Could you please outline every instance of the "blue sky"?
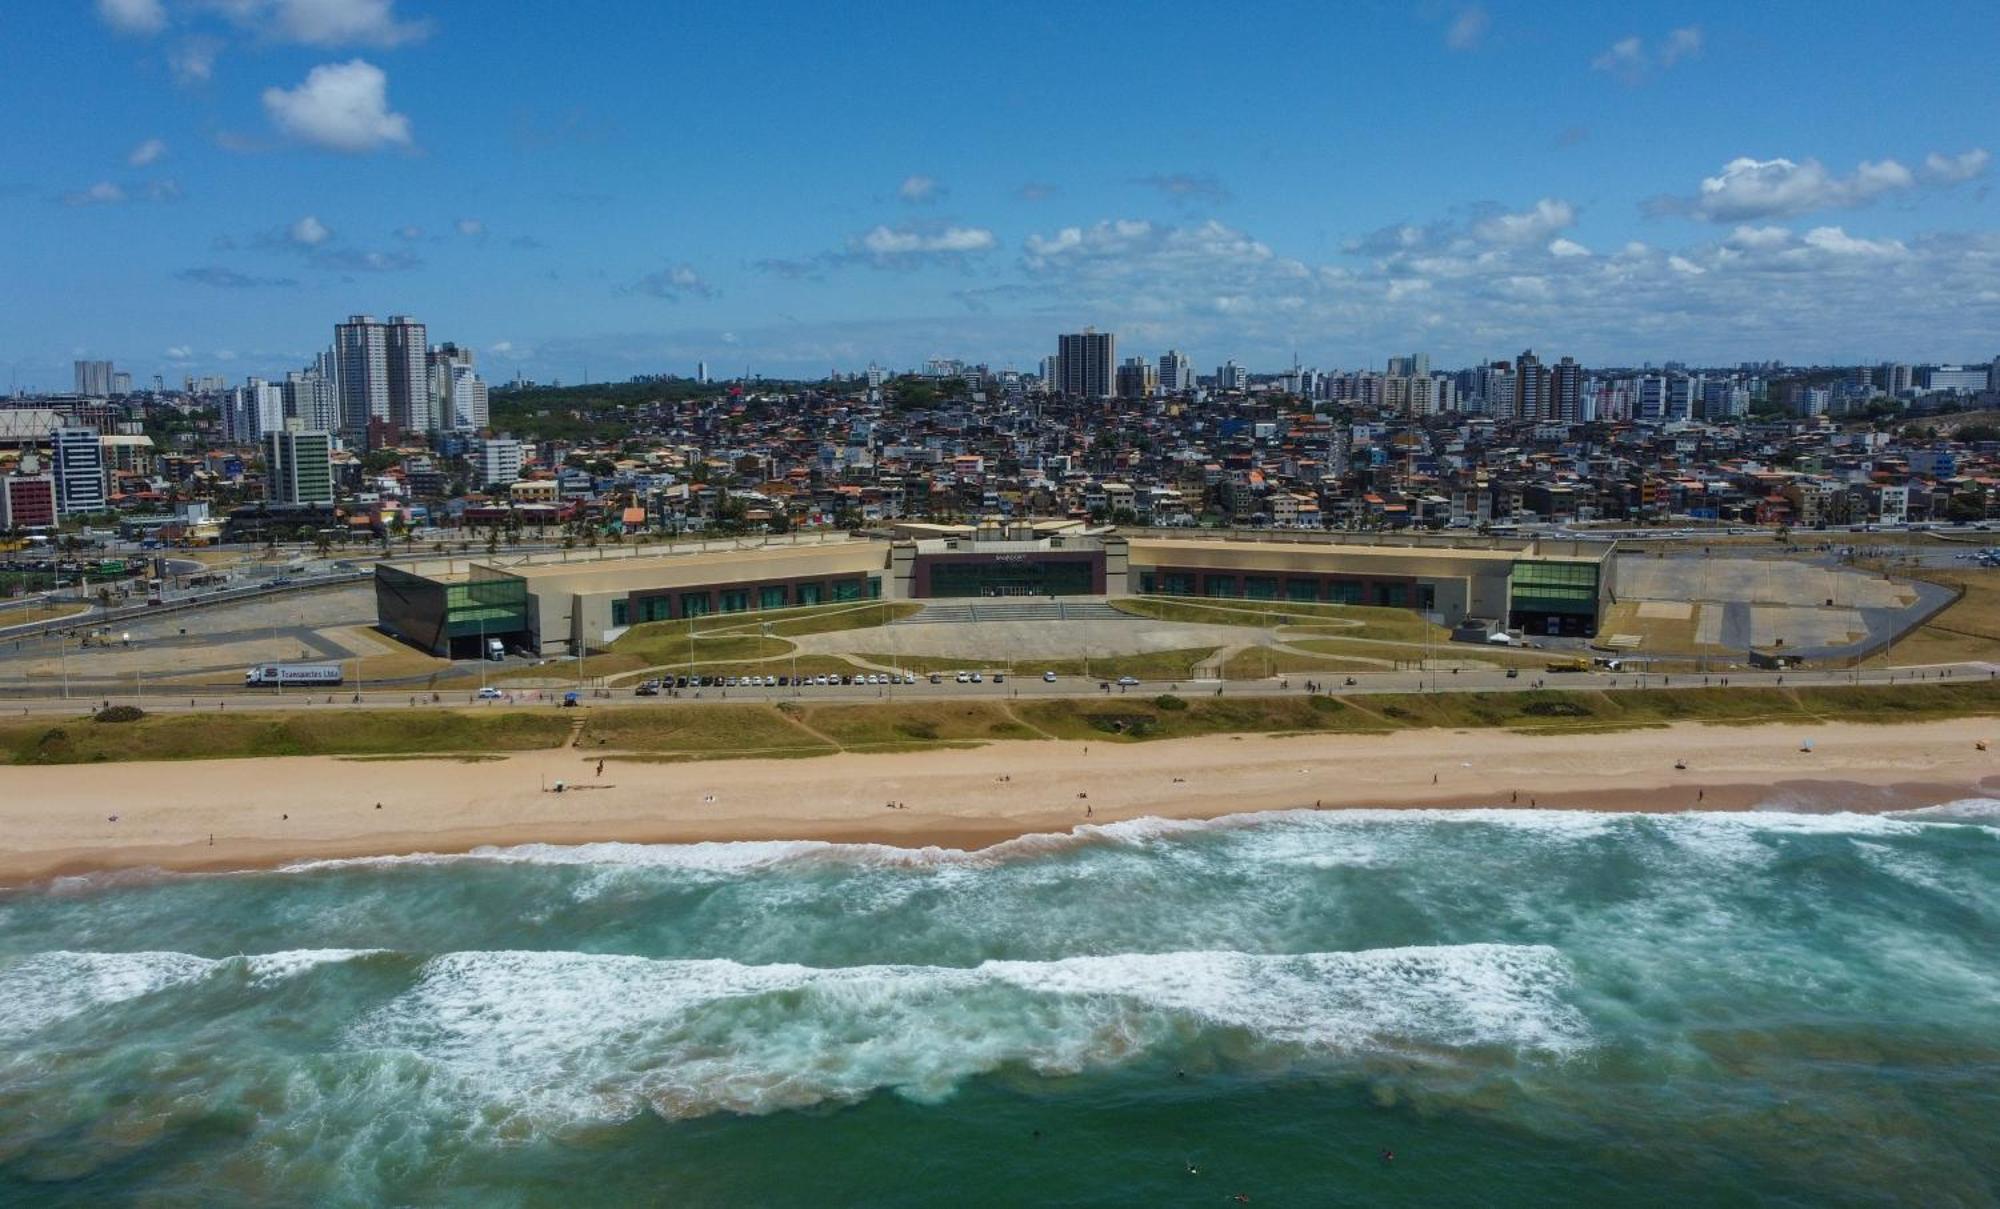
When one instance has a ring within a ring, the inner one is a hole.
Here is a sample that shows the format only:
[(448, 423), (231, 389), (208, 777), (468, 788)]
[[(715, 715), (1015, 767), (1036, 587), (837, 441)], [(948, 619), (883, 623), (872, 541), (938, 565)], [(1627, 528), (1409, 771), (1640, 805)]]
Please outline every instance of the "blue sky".
[(2000, 200), (1991, 191), (2000, 122), (1992, 8), (1982, 5), (1369, 3), (671, 4), (648, 0), (480, 0), (48, 0), (0, 13), (11, 62), (0, 84), (10, 152), (0, 166), (1, 359), (20, 386), (66, 388), (73, 357), (111, 357), (140, 375), (275, 373), (304, 361), (348, 312), (409, 313), (478, 350), (489, 378), (617, 379), (641, 372), (815, 374), (942, 355), (1031, 369), (1060, 332), (1089, 324), (1118, 332), (1120, 355), (1183, 348), (1201, 365), (1364, 367), (1415, 349), (1446, 365), (1533, 348), (1590, 362), (1990, 358), (2000, 351)]

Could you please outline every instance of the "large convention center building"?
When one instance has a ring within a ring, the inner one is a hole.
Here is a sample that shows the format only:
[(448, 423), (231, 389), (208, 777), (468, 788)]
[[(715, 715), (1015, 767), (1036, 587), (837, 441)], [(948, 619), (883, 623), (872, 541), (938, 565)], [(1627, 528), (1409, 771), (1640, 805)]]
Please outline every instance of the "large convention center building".
[(610, 547), (510, 556), (402, 561), (379, 565), (375, 579), (380, 627), (427, 652), (466, 658), (495, 641), (549, 655), (602, 646), (637, 624), (847, 602), (985, 597), (1170, 596), (1365, 605), (1421, 611), (1448, 627), (1479, 618), (1535, 635), (1594, 636), (1603, 608), (1613, 600), (1611, 544), (1488, 538), (1458, 540), (1397, 535), (1094, 529), (1064, 521), (956, 526), (900, 525), (866, 536), (799, 536), (683, 543), (667, 554), (654, 547)]

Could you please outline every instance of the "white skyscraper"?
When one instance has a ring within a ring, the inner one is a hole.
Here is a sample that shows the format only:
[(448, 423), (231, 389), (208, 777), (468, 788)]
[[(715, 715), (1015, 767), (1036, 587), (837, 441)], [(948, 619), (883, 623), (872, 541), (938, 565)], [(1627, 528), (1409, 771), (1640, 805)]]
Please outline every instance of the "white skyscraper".
[(431, 405), (425, 325), (406, 316), (393, 315), (385, 322), (378, 322), (368, 315), (353, 315), (344, 323), (335, 325), (334, 358), (340, 394), (340, 429), (352, 443), (365, 439), (370, 422), (379, 420), (408, 431), (423, 432), (436, 427)]
[(489, 410), (488, 386), (470, 363), (454, 365), (451, 372), (449, 427), (455, 431), (469, 432), (481, 430), (488, 426)]
[(1195, 377), (1191, 360), (1177, 348), (1161, 356), (1158, 365), (1158, 379), (1161, 392), (1168, 394), (1177, 394), (1192, 390), (1195, 385)]
[(440, 431), (470, 432), (486, 427), (488, 412), (487, 385), (474, 370), (475, 356), (471, 349), (451, 343), (431, 347), (428, 356), (428, 370), (430, 405), (435, 428)]
[(108, 360), (78, 360), (73, 363), (75, 394), (99, 397), (111, 395), (112, 391), (114, 368), (113, 362)]
[(339, 399), (339, 427), (344, 437), (356, 445), (364, 440), (371, 420), (387, 421), (389, 417), (389, 398), (386, 327), (367, 315), (353, 315), (344, 323), (335, 325), (333, 352)]
[(511, 484), (519, 476), (523, 462), (521, 441), (514, 439), (490, 438), (477, 444), (472, 451), (472, 458), (482, 487)]
[(286, 417), (298, 419), (306, 429), (316, 431), (331, 431), (339, 427), (339, 395), (330, 368), (330, 357), (321, 353), (312, 369), (288, 372), (284, 386)]

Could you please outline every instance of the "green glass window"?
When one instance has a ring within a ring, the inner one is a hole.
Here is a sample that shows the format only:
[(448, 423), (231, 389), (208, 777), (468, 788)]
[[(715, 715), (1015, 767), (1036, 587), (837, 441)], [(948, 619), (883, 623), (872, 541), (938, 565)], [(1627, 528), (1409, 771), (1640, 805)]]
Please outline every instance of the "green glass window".
[(1598, 566), (1589, 562), (1562, 562), (1522, 561), (1514, 564), (1510, 587), (1510, 608), (1517, 612), (1595, 615), (1598, 601)]
[(839, 580), (832, 584), (832, 598), (837, 602), (855, 601), (861, 599), (863, 594), (863, 585), (861, 580)]
[(748, 611), (750, 598), (749, 589), (727, 589), (720, 592), (720, 612), (731, 613)]
[(672, 616), (672, 604), (671, 597), (662, 595), (643, 598), (641, 603), (643, 620), (649, 622), (669, 620)]
[(801, 584), (796, 587), (797, 604), (802, 605), (817, 605), (823, 602), (823, 585), (815, 583)]
[(1399, 583), (1375, 583), (1374, 588), (1374, 602), (1378, 607), (1408, 608), (1408, 598), (1407, 585)]
[(1277, 577), (1249, 576), (1243, 579), (1243, 595), (1247, 598), (1255, 600), (1275, 600), (1278, 596), (1278, 581)]
[(869, 586), (869, 597), (872, 599), (880, 599), (882, 594), (882, 582), (880, 578), (874, 577), (870, 577), (868, 582)]
[(1297, 602), (1312, 602), (1318, 600), (1318, 584), (1316, 580), (1288, 579), (1285, 584), (1285, 595), (1287, 600)]
[(625, 600), (614, 600), (611, 605), (611, 618), (613, 627), (622, 627), (629, 624), (629, 602)]
[(785, 588), (781, 585), (766, 585), (758, 589), (759, 608), (764, 609), (777, 609), (785, 606), (787, 593)]
[(1351, 580), (1337, 580), (1328, 584), (1328, 599), (1334, 603), (1350, 605), (1360, 605), (1363, 600), (1363, 586), (1360, 582)]
[(1167, 572), (1161, 574), (1159, 592), (1164, 595), (1177, 596), (1196, 596), (1196, 583), (1194, 575), (1184, 572)]
[(709, 596), (707, 592), (687, 592), (680, 595), (680, 609), (682, 617), (695, 617), (707, 615), (711, 611)]
[(1217, 598), (1238, 596), (1235, 577), (1216, 575), (1206, 577), (1204, 584), (1204, 596)]

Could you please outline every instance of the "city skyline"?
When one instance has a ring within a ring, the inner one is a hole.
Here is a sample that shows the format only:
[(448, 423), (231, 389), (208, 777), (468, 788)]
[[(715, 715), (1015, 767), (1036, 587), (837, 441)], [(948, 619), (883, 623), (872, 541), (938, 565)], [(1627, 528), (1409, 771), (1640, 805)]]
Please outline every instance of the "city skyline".
[[(477, 351), (490, 379), (616, 380), (652, 371), (808, 377), (945, 355), (1033, 372), (1055, 331), (1116, 331), (1124, 354), (1187, 353), (1196, 364), (1372, 366), (1393, 349), (1428, 348), (1440, 364), (1471, 365), (1536, 347), (1589, 364), (1986, 361), (2000, 333), (2000, 235), (1990, 194), (1991, 78), (1936, 70), (1935, 46), (1977, 44), (1980, 15), (1942, 5), (1814, 23), (1802, 7), (1645, 6), (1556, 18), (1519, 5), (1378, 6), (1358, 16), (1280, 5), (1234, 15), (1233, 41), (1299, 55), (1277, 69), (1199, 54), (1211, 32), (1188, 5), (1069, 22), (1033, 16), (975, 31), (941, 13), (893, 8), (863, 31), (831, 14), (772, 5), (692, 19), (618, 3), (552, 22), (515, 4), (467, 14), (411, 0), (107, 0), (22, 14), (14, 31), (51, 49), (0, 84), (24, 131), (0, 203), (15, 231), (4, 348), (11, 386), (66, 390), (76, 360), (114, 361), (139, 384), (189, 373), (280, 379), (321, 350), (327, 315), (416, 313)], [(57, 101), (84, 68), (121, 77), (89, 111)], [(1058, 131), (1079, 120), (1104, 133), (1088, 159), (1051, 155)], [(554, 82), (588, 71), (595, 90), (582, 105)], [(1115, 38), (1131, 59), (1088, 55)]]

